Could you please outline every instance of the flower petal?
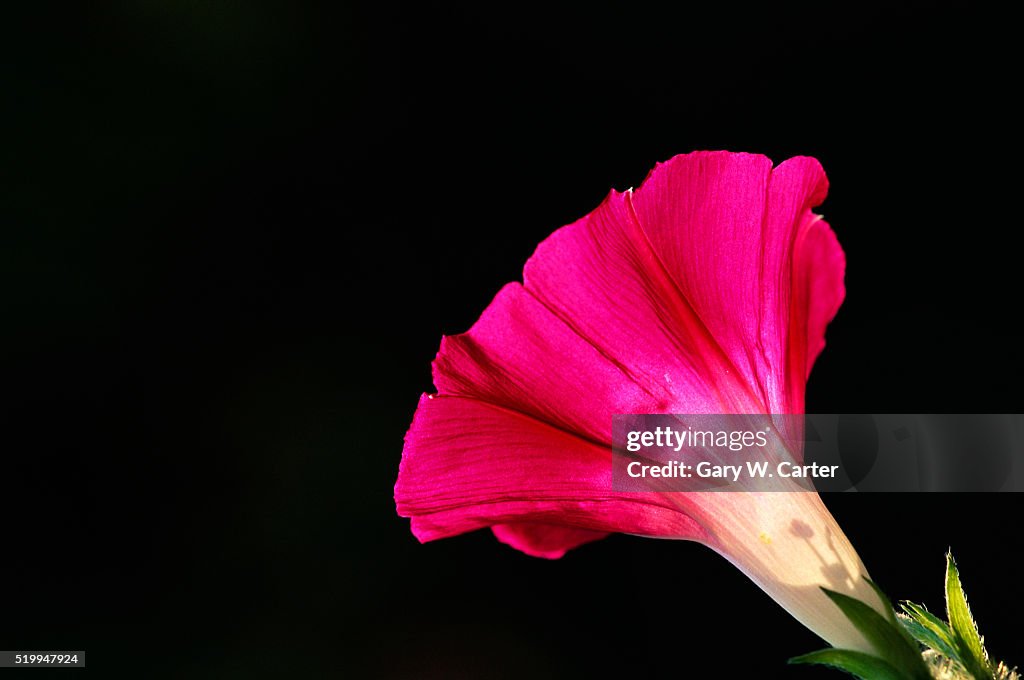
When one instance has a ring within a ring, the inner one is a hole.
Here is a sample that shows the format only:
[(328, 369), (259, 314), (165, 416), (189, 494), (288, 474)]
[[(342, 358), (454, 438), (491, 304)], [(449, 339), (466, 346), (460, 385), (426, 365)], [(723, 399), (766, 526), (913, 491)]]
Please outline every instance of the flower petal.
[(800, 412), (793, 401), (798, 392), (801, 408), (805, 374), (802, 365), (798, 381), (793, 382), (789, 370), (792, 289), (793, 244), (810, 208), (824, 199), (828, 184), (818, 162), (809, 158), (792, 158), (773, 170), (771, 160), (760, 155), (707, 152), (678, 156), (656, 167), (630, 200), (641, 228), (680, 292), (730, 364), (755, 391), (766, 413)]
[[(512, 283), (502, 289), (474, 326), (465, 334), (444, 338), (434, 365), (434, 382), (441, 395), (470, 397), (515, 410), (597, 442), (611, 442), (611, 416), (615, 413), (660, 412), (673, 403), (674, 396), (667, 385), (644, 379), (604, 354), (518, 284)], [(703, 383), (690, 386), (695, 393), (707, 389)]]
[(558, 525), (533, 522), (519, 522), (492, 526), (493, 532), (499, 541), (532, 556), (550, 559), (558, 559), (571, 549), (592, 541), (606, 537), (608, 533)]
[[(524, 268), (524, 287), (577, 334), (606, 357), (656, 400), (654, 412), (701, 413), (734, 410), (738, 412), (760, 412), (762, 408), (744, 383), (737, 376), (673, 282), (633, 216), (626, 194), (612, 192), (596, 210), (577, 222), (556, 231), (539, 246)], [(601, 410), (606, 419), (616, 412), (608, 405)]]
[[(424, 395), (420, 402), (409, 433), (394, 495), (399, 515), (412, 518), (412, 531), (422, 542), (438, 539), (489, 526), (522, 522), (548, 523), (600, 532), (620, 532), (701, 540), (705, 533), (678, 504), (684, 495), (612, 492), (610, 450), (523, 414), (469, 398)], [(543, 545), (540, 552), (557, 552), (557, 546)]]
[[(793, 367), (795, 373), (803, 369), (804, 380), (809, 375), (815, 360), (825, 346), (825, 327), (835, 316), (845, 297), (844, 275), (845, 271), (845, 255), (829, 225), (817, 216), (808, 215), (796, 241), (793, 270), (796, 280), (794, 284), (794, 343), (805, 342), (803, 360)], [(798, 347), (793, 347), (794, 357), (800, 356)]]

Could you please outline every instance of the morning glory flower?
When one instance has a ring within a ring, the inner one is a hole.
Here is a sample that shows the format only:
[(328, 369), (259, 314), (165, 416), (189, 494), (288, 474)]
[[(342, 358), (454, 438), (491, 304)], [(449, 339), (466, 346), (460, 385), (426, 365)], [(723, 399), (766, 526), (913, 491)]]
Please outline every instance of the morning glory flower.
[(612, 488), (612, 415), (636, 413), (803, 413), (806, 378), (824, 343), (825, 330), (844, 298), (845, 257), (829, 225), (811, 210), (825, 199), (828, 180), (816, 159), (798, 156), (775, 167), (765, 156), (723, 152), (699, 152), (675, 157), (656, 166), (638, 189), (612, 193), (589, 215), (552, 233), (525, 265), (522, 282), (505, 285), (468, 333), (444, 338), (433, 366), (436, 393), (422, 396), (406, 439), (395, 492), (398, 514), (411, 518), (412, 533), (423, 542), (489, 527), (499, 540), (530, 555), (552, 559), (611, 532), (699, 541), (725, 557), (800, 621), (834, 646), (870, 652), (868, 642), (823, 592), (821, 587), (885, 608), (864, 577), (868, 574), (851, 544), (815, 492), (622, 492)]

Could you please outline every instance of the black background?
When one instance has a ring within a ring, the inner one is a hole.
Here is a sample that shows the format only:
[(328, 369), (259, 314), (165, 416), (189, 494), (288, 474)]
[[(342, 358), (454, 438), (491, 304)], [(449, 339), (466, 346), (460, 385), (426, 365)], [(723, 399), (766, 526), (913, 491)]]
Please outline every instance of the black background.
[[(0, 649), (88, 649), (90, 672), (98, 677), (207, 678), (304, 677), (515, 678), (610, 677), (840, 677), (829, 671), (784, 666), (786, 657), (817, 648), (818, 641), (720, 558), (694, 544), (615, 536), (552, 562), (524, 557), (484, 532), (420, 547), (394, 512), (392, 488), (406, 430), (441, 335), (464, 331), (546, 234), (594, 208), (610, 188), (636, 186), (655, 162), (689, 150), (716, 148), (819, 157), (833, 185), (822, 209), (848, 254), (847, 296), (809, 385), (808, 410), (823, 412), (1020, 412), (1019, 255), (1012, 243), (1020, 227), (1015, 50), (1010, 20), (975, 6), (909, 3), (678, 5), (671, 11), (633, 4), (471, 3), (443, 6), (155, 2), (8, 6), (2, 23), (3, 143), (0, 147), (1, 295), (5, 334)], [(992, 653), (1021, 664), (1019, 496), (965, 495), (830, 495), (825, 499), (875, 577), (893, 595), (941, 607), (943, 553), (952, 546)]]

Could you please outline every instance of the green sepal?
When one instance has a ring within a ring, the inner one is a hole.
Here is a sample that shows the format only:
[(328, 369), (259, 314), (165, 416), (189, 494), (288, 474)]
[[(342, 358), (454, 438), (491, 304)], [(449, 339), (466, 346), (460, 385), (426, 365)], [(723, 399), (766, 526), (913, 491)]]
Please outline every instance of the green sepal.
[(905, 613), (899, 617), (905, 629), (921, 644), (937, 652), (950, 659), (959, 661), (959, 656), (953, 634), (946, 623), (930, 612), (923, 606), (907, 601), (902, 601), (901, 606)]
[(931, 675), (922, 658), (918, 647), (895, 622), (890, 622), (868, 605), (854, 598), (837, 592), (822, 588), (824, 592), (840, 609), (869, 642), (878, 656), (909, 680), (931, 680)]
[(900, 623), (895, 609), (888, 597), (875, 582), (865, 576), (864, 579), (875, 592), (885, 609), (886, 617), (889, 621), (899, 632), (903, 637), (911, 649), (918, 650), (918, 642), (914, 636)]
[(865, 576), (863, 579), (874, 591), (883, 605), (888, 619), (893, 624), (897, 624), (896, 612), (891, 602), (888, 597), (874, 581)]
[(950, 551), (947, 555), (946, 583), (945, 581), (947, 616), (956, 649), (959, 653), (959, 660), (971, 675), (978, 680), (993, 680), (994, 676), (991, 666), (976, 624), (973, 619), (962, 586), (954, 559)]
[(862, 680), (906, 680), (907, 676), (879, 658), (861, 652), (839, 649), (825, 649), (789, 659), (789, 664), (815, 664), (826, 665), (846, 672)]

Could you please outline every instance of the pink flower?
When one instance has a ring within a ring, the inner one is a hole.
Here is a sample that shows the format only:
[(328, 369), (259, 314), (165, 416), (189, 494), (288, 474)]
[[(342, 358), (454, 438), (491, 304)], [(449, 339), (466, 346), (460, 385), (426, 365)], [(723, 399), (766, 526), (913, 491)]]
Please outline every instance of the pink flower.
[(700, 541), (726, 557), (797, 618), (835, 646), (869, 651), (866, 641), (819, 590), (821, 585), (878, 604), (864, 580), (864, 565), (816, 493), (615, 492), (611, 482), (611, 426), (614, 413), (803, 413), (806, 376), (824, 345), (824, 331), (843, 300), (844, 255), (828, 225), (810, 209), (824, 201), (828, 182), (817, 160), (799, 156), (774, 167), (765, 156), (698, 151), (658, 165), (638, 189), (609, 195), (590, 215), (551, 234), (526, 264), (522, 283), (506, 284), (468, 333), (444, 338), (433, 366), (437, 394), (422, 396), (406, 440), (395, 492), (398, 514), (410, 518), (415, 536), (425, 542), (490, 526), (499, 540), (531, 555), (551, 558), (612, 532)]

